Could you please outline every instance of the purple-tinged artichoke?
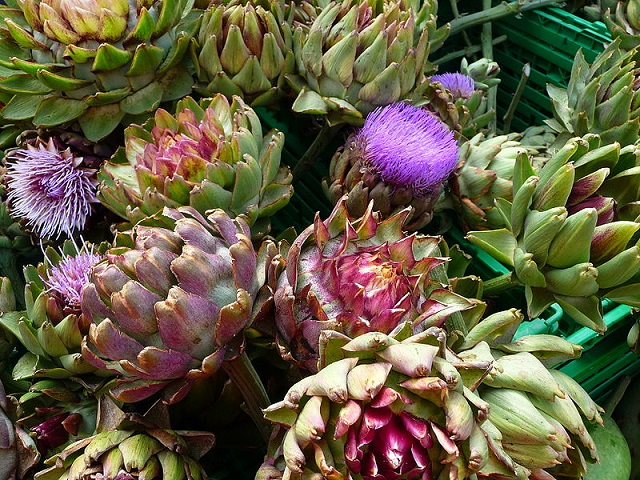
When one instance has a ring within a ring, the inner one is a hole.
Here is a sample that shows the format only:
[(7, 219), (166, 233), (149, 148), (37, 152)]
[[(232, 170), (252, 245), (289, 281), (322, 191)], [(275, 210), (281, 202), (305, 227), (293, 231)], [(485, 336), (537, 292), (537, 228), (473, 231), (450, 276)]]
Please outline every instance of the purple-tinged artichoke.
[(431, 84), (437, 82), (444, 88), (450, 92), (454, 101), (460, 99), (468, 99), (475, 93), (475, 83), (473, 78), (458, 72), (446, 73), (433, 75), (430, 79)]
[(285, 81), (284, 74), (293, 73), (294, 67), (291, 26), (284, 16), (280, 2), (270, 1), (258, 6), (243, 0), (235, 0), (231, 2), (212, 5), (204, 12), (199, 30), (192, 40), (191, 51), (199, 83), (195, 90), (206, 96), (221, 92), (230, 99), (235, 94), (253, 106), (271, 105), (282, 98)]
[(82, 358), (81, 349), (82, 338), (89, 332), (89, 324), (81, 312), (81, 293), (83, 288), (89, 281), (89, 276), (92, 266), (102, 259), (102, 253), (107, 247), (106, 243), (99, 246), (86, 245), (79, 247), (67, 240), (63, 245), (60, 253), (50, 246), (45, 251), (45, 261), (36, 267), (31, 265), (25, 267), (26, 286), (24, 293), (26, 307), (25, 311), (7, 311), (0, 315), (0, 324), (15, 335), (28, 351), (20, 361), (21, 378), (32, 376), (61, 379), (95, 372), (95, 367), (88, 363)]
[(497, 199), (496, 206), (505, 222), (505, 228), (469, 232), (468, 239), (513, 270), (503, 278), (493, 282), (494, 288), (484, 288), (487, 295), (515, 285), (524, 286), (529, 316), (533, 319), (556, 301), (567, 315), (580, 324), (602, 333), (606, 328), (602, 315), (601, 299), (605, 298), (635, 307), (640, 306), (640, 246), (637, 241), (640, 213), (640, 148), (635, 145), (605, 144), (598, 135), (571, 139), (536, 172), (525, 156), (518, 156), (515, 163), (512, 200)]
[(281, 426), (274, 436), (270, 450), (256, 478), (396, 480), (467, 479), (474, 475), (484, 479), (551, 479), (555, 468), (562, 468), (566, 478), (580, 479), (587, 466), (580, 447), (596, 460), (595, 446), (584, 425), (584, 418), (601, 424), (598, 408), (574, 380), (559, 372), (550, 370), (536, 357), (544, 358), (552, 352), (575, 356), (579, 348), (558, 337), (534, 335), (509, 343), (509, 333), (524, 318), (518, 311), (511, 310), (494, 314), (478, 322), (463, 341), (453, 348), (446, 345), (455, 344), (442, 329), (432, 327), (412, 337), (408, 327), (390, 336), (374, 331), (353, 339), (331, 330), (322, 333), (320, 371), (295, 383), (280, 401), (264, 410), (266, 418)]
[(10, 0), (0, 7), (0, 37), (5, 47), (0, 55), (3, 68), (0, 78), (0, 91), (10, 99), (0, 112), (6, 121), (26, 121), (43, 128), (77, 123), (87, 138), (97, 141), (106, 137), (122, 124), (128, 124), (132, 118), (148, 117), (161, 102), (175, 100), (190, 93), (194, 81), (184, 60), (190, 39), (196, 31), (201, 12), (193, 9), (190, 0)]
[(475, 303), (453, 293), (432, 277), (432, 270), (448, 260), (442, 256), (439, 249), (441, 238), (416, 234), (408, 236), (401, 228), (409, 213), (407, 209), (381, 222), (370, 207), (361, 218), (355, 219), (349, 215), (344, 197), (337, 205), (327, 220), (323, 221), (317, 216), (313, 225), (307, 228), (292, 244), (286, 255), (285, 270), (278, 279), (274, 295), (276, 324), (279, 344), (284, 357), (311, 371), (317, 370), (319, 336), (322, 330), (336, 330), (353, 337), (372, 331), (390, 333), (400, 324), (410, 322), (414, 331), (419, 332), (432, 325), (441, 325), (451, 313), (471, 308)]
[(287, 204), (293, 192), (289, 168), (279, 164), (284, 141), (283, 133), (273, 130), (264, 135), (257, 114), (238, 97), (229, 100), (221, 94), (198, 103), (189, 97), (178, 102), (175, 116), (160, 108), (152, 119), (143, 126), (133, 125), (125, 130), (125, 147), (119, 149), (110, 162), (106, 163), (98, 175), (101, 183), (98, 195), (102, 203), (117, 214), (133, 223), (159, 212), (165, 207), (191, 206), (202, 214), (214, 208), (220, 208), (233, 217), (243, 214), (257, 237), (270, 229), (269, 216)]
[(638, 41), (640, 38), (640, 3), (636, 0), (626, 0), (628, 1), (611, 2), (612, 6), (604, 12), (603, 19), (609, 31), (614, 39), (620, 39), (620, 48), (627, 50), (634, 50), (638, 45)]
[(456, 166), (458, 159), (458, 149), (451, 130), (427, 111), (404, 103), (397, 103), (376, 109), (368, 115), (362, 128), (348, 138), (346, 144), (333, 156), (330, 167), (330, 185), (324, 187), (331, 202), (335, 204), (347, 195), (345, 206), (353, 217), (362, 217), (372, 200), (374, 211), (379, 211), (382, 218), (387, 218), (410, 206), (411, 211), (406, 220), (405, 230), (416, 231), (428, 224), (431, 219), (433, 206), (441, 192), (442, 186)]
[(212, 375), (228, 360), (236, 358), (243, 350), (243, 330), (251, 324), (255, 314), (254, 303), (264, 283), (266, 255), (271, 243), (267, 241), (259, 252), (255, 251), (250, 239), (249, 227), (242, 217), (232, 219), (221, 210), (213, 210), (206, 219), (192, 208), (184, 207), (179, 209), (165, 209), (163, 213), (139, 223), (131, 230), (118, 235), (115, 247), (105, 252), (106, 259), (94, 267), (90, 277), (91, 281), (83, 290), (82, 313), (92, 323), (82, 348), (85, 359), (97, 367), (118, 373), (119, 380), (111, 392), (121, 401), (132, 402), (144, 399), (162, 390), (167, 401), (175, 402), (184, 397), (194, 382)]

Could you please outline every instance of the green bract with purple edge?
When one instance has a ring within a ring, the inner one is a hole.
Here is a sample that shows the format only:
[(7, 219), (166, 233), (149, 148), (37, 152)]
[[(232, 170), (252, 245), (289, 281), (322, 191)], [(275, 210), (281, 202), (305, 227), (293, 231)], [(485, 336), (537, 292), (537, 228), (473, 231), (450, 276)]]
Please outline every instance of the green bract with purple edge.
[(373, 209), (380, 212), (383, 218), (387, 218), (410, 206), (411, 211), (406, 220), (405, 229), (414, 231), (424, 227), (431, 219), (433, 205), (440, 193), (443, 184), (457, 165), (458, 149), (452, 130), (435, 116), (426, 110), (404, 103), (395, 103), (375, 110), (368, 115), (362, 128), (348, 139), (344, 147), (335, 154), (330, 165), (330, 185), (325, 184), (325, 190), (330, 200), (335, 204), (344, 195), (348, 195), (346, 206), (350, 213), (356, 217), (363, 215), (370, 201), (373, 201)]
[(99, 368), (114, 371), (119, 377), (118, 384), (111, 390), (115, 397), (123, 402), (136, 402), (163, 390), (165, 401), (172, 403), (184, 398), (194, 382), (212, 375), (222, 366), (224, 361), (235, 358), (243, 352), (243, 330), (253, 322), (255, 299), (263, 287), (267, 252), (273, 244), (267, 240), (259, 252), (255, 251), (250, 239), (249, 227), (242, 216), (232, 219), (220, 209), (212, 210), (206, 218), (192, 208), (184, 207), (178, 209), (165, 209), (162, 213), (138, 223), (131, 230), (118, 235), (115, 247), (106, 252), (106, 260), (95, 266), (91, 274), (91, 282), (83, 289), (82, 312), (92, 324), (83, 342), (83, 354), (87, 361)]

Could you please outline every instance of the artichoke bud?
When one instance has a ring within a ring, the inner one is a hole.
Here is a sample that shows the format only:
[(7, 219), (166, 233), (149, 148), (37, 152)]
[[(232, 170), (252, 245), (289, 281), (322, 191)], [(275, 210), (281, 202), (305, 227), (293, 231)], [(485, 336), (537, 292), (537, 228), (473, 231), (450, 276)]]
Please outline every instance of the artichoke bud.
[(533, 254), (533, 258), (540, 267), (547, 262), (548, 251), (552, 241), (560, 230), (567, 217), (567, 210), (563, 207), (556, 207), (542, 212), (534, 210), (530, 211), (526, 218), (523, 230), (523, 245), (525, 251)]
[(598, 218), (597, 211), (593, 208), (586, 208), (575, 213), (569, 215), (552, 241), (549, 247), (547, 261), (548, 265), (558, 268), (565, 268), (578, 263), (588, 262), (590, 257), (590, 247)]
[(640, 266), (640, 246), (635, 245), (624, 250), (616, 255), (612, 258), (596, 267), (598, 272), (597, 279), (598, 284), (602, 289), (611, 288), (624, 283), (636, 275)]
[(534, 254), (529, 252), (524, 252), (521, 248), (516, 248), (514, 256), (514, 270), (517, 278), (526, 284), (532, 287), (546, 287), (546, 281), (544, 275), (540, 270), (534, 259)]
[(580, 263), (564, 269), (551, 269), (545, 272), (545, 277), (549, 291), (562, 295), (582, 297), (593, 295), (598, 291), (599, 287), (597, 282), (598, 270), (590, 263)]
[(640, 227), (640, 223), (624, 221), (618, 221), (612, 223), (596, 226), (591, 244), (591, 262), (597, 265), (604, 262), (612, 258), (626, 248), (630, 240)]
[(533, 197), (533, 208), (542, 211), (557, 207), (564, 207), (571, 192), (573, 187), (575, 175), (575, 169), (572, 163), (568, 163), (559, 168), (556, 173), (547, 183), (538, 185)]

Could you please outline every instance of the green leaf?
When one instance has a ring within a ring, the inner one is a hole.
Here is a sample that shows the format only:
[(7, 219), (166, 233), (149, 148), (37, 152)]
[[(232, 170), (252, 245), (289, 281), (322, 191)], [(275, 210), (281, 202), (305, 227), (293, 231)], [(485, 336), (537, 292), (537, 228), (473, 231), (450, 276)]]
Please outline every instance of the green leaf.
[(35, 115), (41, 103), (46, 97), (42, 95), (23, 95), (17, 94), (5, 106), (1, 111), (2, 117), (8, 120), (23, 120), (32, 119)]

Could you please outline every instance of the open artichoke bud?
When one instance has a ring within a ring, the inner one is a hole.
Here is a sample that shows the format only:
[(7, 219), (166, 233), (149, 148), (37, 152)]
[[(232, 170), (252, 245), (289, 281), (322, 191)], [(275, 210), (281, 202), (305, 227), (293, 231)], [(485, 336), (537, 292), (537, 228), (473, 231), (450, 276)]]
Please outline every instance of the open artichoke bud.
[(335, 204), (347, 195), (345, 205), (351, 215), (357, 218), (364, 214), (370, 202), (373, 201), (373, 210), (380, 212), (381, 218), (387, 218), (408, 207), (412, 208), (404, 226), (405, 230), (416, 231), (428, 224), (431, 220), (433, 207), (442, 190), (443, 185), (457, 164), (458, 150), (453, 134), (446, 125), (426, 111), (404, 103), (398, 103), (378, 108), (368, 115), (363, 128), (348, 138), (345, 146), (337, 151), (330, 164), (330, 186), (324, 181), (323, 186), (330, 201)]
[(23, 2), (10, 1), (8, 6), (1, 5), (3, 54), (0, 59), (4, 67), (0, 82), (0, 90), (13, 96), (0, 112), (7, 121), (32, 121), (37, 127), (51, 127), (77, 121), (86, 137), (95, 142), (107, 136), (122, 122), (129, 123), (128, 119), (148, 115), (163, 101), (174, 100), (190, 93), (193, 82), (189, 69), (182, 61), (198, 22), (200, 12), (191, 10), (192, 3), (187, 0), (114, 0), (27, 0)]
[(440, 252), (441, 237), (414, 234), (409, 236), (403, 232), (402, 226), (409, 212), (409, 208), (381, 222), (370, 206), (361, 218), (355, 219), (349, 215), (344, 197), (336, 206), (327, 220), (323, 221), (317, 216), (313, 225), (309, 227), (294, 241), (285, 258), (285, 270), (278, 278), (274, 295), (277, 338), (284, 357), (311, 371), (317, 371), (319, 338), (322, 330), (336, 330), (353, 337), (372, 331), (391, 333), (400, 323), (411, 322), (414, 330), (419, 332), (433, 325), (441, 325), (450, 314), (471, 308), (475, 303), (450, 291), (438, 279), (435, 269), (448, 260)]
[(537, 317), (552, 303), (557, 302), (567, 314), (580, 324), (603, 333), (606, 327), (602, 316), (601, 297), (636, 307), (640, 305), (640, 247), (635, 234), (640, 229), (638, 196), (640, 192), (640, 177), (638, 173), (640, 150), (635, 144), (622, 148), (618, 144), (602, 144), (599, 135), (588, 135), (583, 138), (570, 139), (537, 173), (523, 154), (517, 158), (514, 173), (513, 201), (498, 199), (496, 207), (504, 218), (506, 228), (469, 232), (468, 239), (511, 268), (512, 272), (499, 280), (492, 280), (494, 287), (485, 288), (485, 294), (497, 293), (503, 286), (524, 285), (529, 317)]
[(273, 104), (281, 98), (286, 73), (293, 73), (294, 64), (291, 27), (285, 19), (280, 3), (276, 0), (265, 2), (268, 8), (239, 0), (234, 0), (229, 3), (212, 5), (204, 13), (199, 31), (192, 41), (191, 50), (196, 68), (196, 74), (200, 83), (195, 89), (207, 96), (221, 92), (230, 99), (233, 95), (239, 96), (254, 107)]
[(7, 311), (0, 315), (0, 324), (15, 335), (28, 351), (20, 361), (21, 378), (32, 376), (61, 379), (91, 373), (97, 369), (84, 360), (81, 353), (82, 338), (89, 332), (89, 325), (81, 310), (81, 295), (83, 287), (89, 282), (89, 276), (92, 266), (101, 260), (106, 244), (96, 247), (86, 244), (79, 248), (70, 241), (66, 241), (59, 254), (53, 247), (48, 247), (45, 252), (45, 261), (36, 267), (31, 265), (25, 268), (26, 287), (24, 296), (27, 309), (23, 311)]
[(556, 146), (560, 148), (569, 138), (589, 134), (600, 134), (603, 145), (617, 142), (623, 147), (637, 142), (640, 130), (640, 65), (637, 65), (638, 50), (625, 51), (621, 49), (621, 41), (616, 38), (590, 65), (579, 50), (574, 59), (570, 80), (567, 88), (558, 87), (548, 84), (547, 89), (551, 101), (554, 118), (546, 121), (559, 134)]
[[(447, 346), (447, 335), (442, 329), (433, 327), (410, 337), (407, 330), (393, 335), (371, 332), (354, 339), (332, 331), (323, 332), (321, 368), (316, 374), (301, 380), (290, 388), (283, 400), (263, 410), (267, 419), (282, 426), (282, 433), (273, 440), (280, 445), (266, 459), (258, 474), (269, 472), (271, 478), (311, 479), (322, 478), (374, 480), (427, 480), (442, 478), (461, 480), (471, 478), (502, 479), (551, 478), (553, 470), (561, 467), (566, 478), (581, 479), (587, 465), (578, 445), (596, 460), (595, 445), (586, 430), (583, 418), (601, 422), (598, 408), (579, 385), (564, 375), (550, 372), (532, 352), (506, 353), (493, 349), (486, 340), (470, 342), (455, 351)], [(489, 332), (483, 323), (518, 323), (523, 316), (513, 309), (488, 317), (474, 328)]]
[(218, 207), (233, 217), (243, 214), (257, 237), (267, 233), (270, 227), (269, 216), (287, 204), (293, 192), (289, 168), (280, 164), (280, 157), (284, 142), (284, 135), (274, 129), (263, 136), (260, 122), (254, 111), (237, 96), (230, 102), (222, 94), (197, 103), (189, 96), (178, 102), (175, 116), (162, 109), (157, 110), (153, 118), (142, 126), (132, 125), (125, 130), (125, 146), (120, 148), (109, 162), (105, 163), (98, 176), (101, 183), (98, 195), (102, 203), (117, 214), (133, 223), (159, 212), (165, 207), (191, 206), (202, 214)]
[(243, 345), (243, 331), (252, 322), (254, 302), (264, 282), (267, 242), (259, 253), (253, 249), (248, 226), (242, 217), (232, 219), (221, 210), (213, 210), (206, 219), (192, 208), (185, 207), (178, 209), (165, 209), (163, 214), (138, 223), (132, 230), (118, 235), (115, 247), (105, 252), (106, 259), (93, 268), (89, 284), (83, 289), (82, 312), (92, 324), (82, 346), (83, 355), (87, 361), (99, 368), (114, 371), (120, 378), (112, 392), (118, 400), (129, 402), (141, 400), (163, 390), (165, 401), (176, 402), (186, 395), (194, 382), (212, 375), (228, 360), (232, 360), (242, 353)]
[[(331, 124), (347, 123), (361, 125), (364, 117), (376, 107), (386, 105), (409, 97), (417, 87), (423, 83), (430, 45), (442, 42), (448, 33), (448, 26), (437, 29), (435, 23), (437, 6), (436, 2), (426, 2), (419, 13), (402, 2), (379, 2), (382, 12), (368, 2), (345, 1), (328, 3), (318, 15), (311, 26), (299, 24), (295, 28), (293, 45), (297, 71), (297, 75), (287, 75), (287, 79), (298, 95), (292, 107), (295, 112), (326, 116)], [(419, 16), (426, 21), (417, 25)]]

